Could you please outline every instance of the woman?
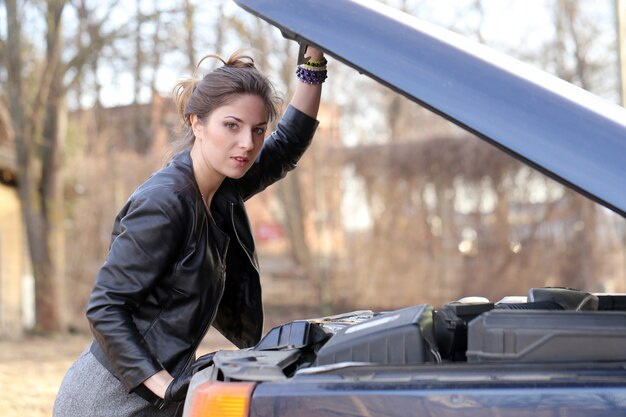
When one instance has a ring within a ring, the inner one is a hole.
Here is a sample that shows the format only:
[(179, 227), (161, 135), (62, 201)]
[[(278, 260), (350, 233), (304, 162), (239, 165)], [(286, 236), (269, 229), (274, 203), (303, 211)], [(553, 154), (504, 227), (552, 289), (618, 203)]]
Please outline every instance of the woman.
[(326, 77), (326, 62), (321, 51), (309, 47), (306, 62), (295, 71), (299, 80), (293, 98), (273, 133), (265, 140), (266, 128), (277, 112), (277, 98), (271, 83), (255, 67), (251, 58), (237, 54), (225, 61), (215, 55), (224, 65), (207, 74), (200, 81), (184, 80), (175, 87), (175, 97), (181, 118), (187, 129), (186, 146), (176, 154), (167, 166), (154, 174), (134, 192), (116, 218), (109, 254), (97, 277), (87, 308), (87, 315), (95, 340), (68, 371), (55, 402), (54, 416), (170, 416), (181, 410), (192, 372), (210, 363), (210, 356), (195, 359), (195, 351), (211, 324), (240, 348), (252, 346), (261, 338), (263, 319), (258, 268), (251, 231), (243, 202), (282, 177), (291, 170), (309, 145), (315, 130), (322, 83)]

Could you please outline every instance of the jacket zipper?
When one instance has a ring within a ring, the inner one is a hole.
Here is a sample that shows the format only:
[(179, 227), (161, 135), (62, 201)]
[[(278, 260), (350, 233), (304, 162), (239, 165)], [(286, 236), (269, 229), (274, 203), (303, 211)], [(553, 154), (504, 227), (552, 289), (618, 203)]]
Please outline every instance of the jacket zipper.
[[(234, 209), (235, 203), (230, 202), (230, 207), (231, 221), (234, 233), (239, 245), (240, 245), (247, 257), (250, 263), (258, 274), (260, 273), (256, 265), (253, 261), (248, 251), (245, 246), (241, 241), (237, 233), (234, 220)], [(194, 346), (194, 354), (189, 357), (183, 369), (187, 369), (195, 355), (197, 348), (204, 337), (208, 329), (213, 322), (217, 313), (217, 309), (215, 309), (212, 315), (210, 320), (207, 325), (202, 332), (202, 336)], [(219, 298), (220, 302), (225, 289), (225, 282), (222, 278), (221, 282), (220, 296)], [(223, 278), (224, 278), (225, 266), (222, 262), (222, 269), (221, 274)], [(207, 229), (209, 226), (207, 223)], [(218, 304), (219, 307), (219, 301)]]
[[(194, 345), (193, 353), (189, 356), (183, 368), (183, 370), (187, 369), (188, 367), (195, 358), (195, 354), (199, 345), (204, 338), (209, 328), (213, 322), (217, 313), (219, 305), (223, 296), (225, 289), (225, 271), (226, 267), (225, 262), (223, 262), (221, 254), (220, 255), (218, 250), (218, 255), (220, 258), (221, 267), (220, 276), (221, 276), (220, 283), (221, 287), (219, 291), (219, 296), (217, 304), (218, 308), (215, 308), (209, 321), (208, 321), (201, 334), (202, 334), (200, 338), (198, 338)], [(206, 224), (208, 233), (210, 225), (208, 223), (208, 216), (206, 216), (207, 222)]]

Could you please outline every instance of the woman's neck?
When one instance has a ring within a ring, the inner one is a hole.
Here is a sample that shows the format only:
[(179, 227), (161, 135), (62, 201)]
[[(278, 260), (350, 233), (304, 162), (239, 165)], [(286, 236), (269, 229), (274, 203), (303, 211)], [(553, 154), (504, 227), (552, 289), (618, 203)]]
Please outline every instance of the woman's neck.
[(198, 148), (195, 147), (191, 149), (190, 154), (192, 162), (192, 167), (197, 186), (208, 209), (209, 208), (213, 197), (223, 181), (225, 177), (218, 174), (209, 167), (202, 156), (202, 155)]

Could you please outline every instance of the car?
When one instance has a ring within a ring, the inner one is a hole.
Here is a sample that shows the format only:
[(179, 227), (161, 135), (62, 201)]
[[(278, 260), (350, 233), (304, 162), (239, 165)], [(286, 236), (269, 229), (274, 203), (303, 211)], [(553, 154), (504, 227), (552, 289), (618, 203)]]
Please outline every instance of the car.
[[(626, 416), (626, 294), (594, 293), (572, 288), (529, 288), (525, 295), (492, 302), (480, 297), (463, 298), (440, 306), (420, 304), (392, 311), (355, 311), (329, 317), (288, 322), (269, 331), (253, 349), (225, 350), (215, 353), (213, 364), (194, 375), (184, 407), (185, 417), (232, 416), (450, 416)], [(365, 0), (298, 0), (234, 0), (240, 7), (279, 28), (283, 35), (303, 45), (315, 45), (326, 54), (437, 113), (507, 153), (624, 217), (626, 213), (626, 110), (559, 79), (477, 43), (375, 1)]]

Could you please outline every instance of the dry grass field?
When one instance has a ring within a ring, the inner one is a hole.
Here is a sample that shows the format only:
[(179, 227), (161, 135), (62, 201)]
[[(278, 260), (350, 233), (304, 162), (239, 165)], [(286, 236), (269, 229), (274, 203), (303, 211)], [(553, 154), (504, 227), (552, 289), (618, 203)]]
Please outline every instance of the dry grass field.
[(0, 397), (0, 406), (1, 414), (6, 417), (49, 417), (52, 413), (52, 407), (56, 393), (66, 370), (88, 344), (90, 339), (86, 336), (66, 336), (53, 338), (27, 337), (20, 341), (0, 340)]
[[(56, 394), (65, 372), (82, 351), (89, 345), (91, 338), (85, 334), (50, 338), (34, 337), (27, 337), (19, 341), (0, 340), (0, 417), (50, 417)], [(200, 348), (199, 353), (232, 346), (216, 332), (212, 330)]]

